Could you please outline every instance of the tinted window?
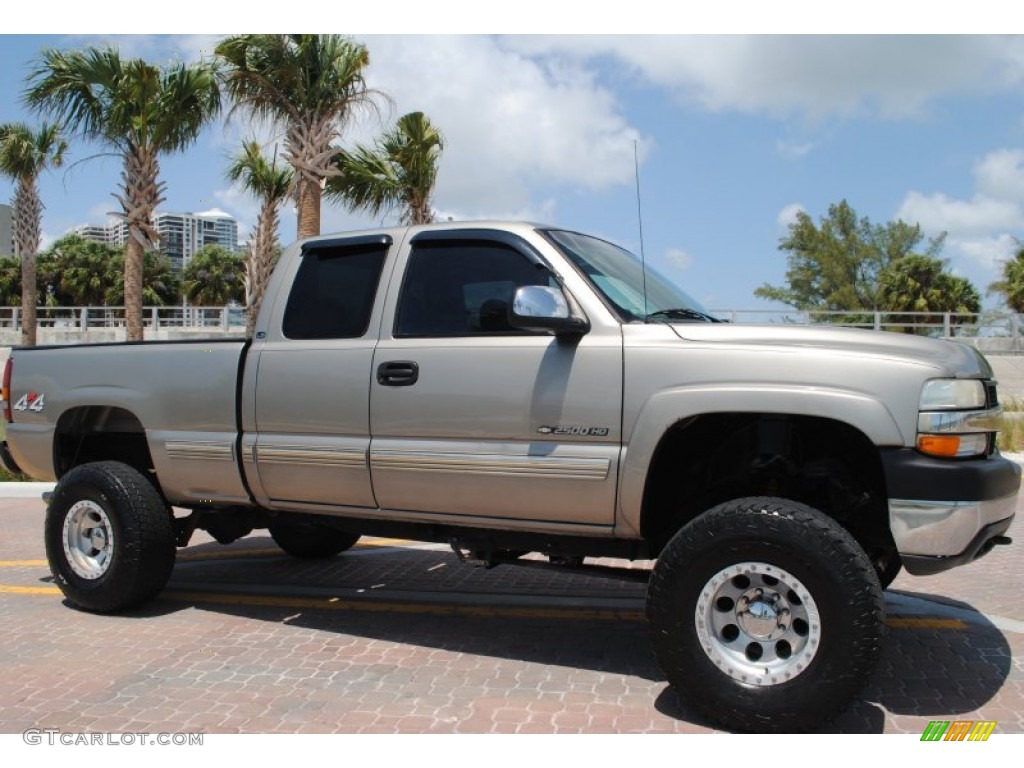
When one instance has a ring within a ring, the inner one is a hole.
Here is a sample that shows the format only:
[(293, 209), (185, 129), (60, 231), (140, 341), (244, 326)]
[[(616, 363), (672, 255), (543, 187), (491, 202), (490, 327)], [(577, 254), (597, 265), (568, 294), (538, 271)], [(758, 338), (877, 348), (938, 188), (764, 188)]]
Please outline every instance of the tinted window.
[(283, 333), (287, 338), (304, 339), (356, 338), (366, 334), (375, 296), (387, 249), (379, 245), (352, 247), (336, 246), (304, 253), (286, 307), (283, 324)]
[(555, 285), (554, 279), (546, 268), (531, 261), (510, 247), (495, 243), (454, 241), (446, 243), (427, 242), (417, 246), (410, 256), (399, 304), (395, 332), (396, 336), (454, 336), (520, 333), (508, 324), (507, 314), (517, 288), (524, 285)]

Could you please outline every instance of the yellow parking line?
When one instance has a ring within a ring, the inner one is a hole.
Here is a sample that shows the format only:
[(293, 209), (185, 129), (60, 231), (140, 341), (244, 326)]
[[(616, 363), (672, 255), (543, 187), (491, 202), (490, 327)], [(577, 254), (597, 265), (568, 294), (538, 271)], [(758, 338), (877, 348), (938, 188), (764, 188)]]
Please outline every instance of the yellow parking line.
[(44, 595), (57, 595), (61, 594), (59, 588), (55, 587), (31, 587), (8, 585), (0, 585), (0, 593), (21, 594)]
[(340, 598), (310, 598), (282, 596), (197, 592), (168, 590), (160, 594), (159, 599), (179, 602), (242, 605), (330, 610), (447, 615), (467, 615), (486, 617), (601, 619), (614, 619), (640, 621), (644, 619), (644, 612), (640, 610), (512, 607), (482, 606), (436, 603), (403, 603), (344, 600)]
[[(211, 559), (258, 556), (279, 556), (284, 555), (283, 551), (277, 548), (266, 548), (264, 549), (228, 549), (197, 552), (188, 552), (180, 554), (177, 559), (185, 561)], [(411, 543), (407, 540), (382, 538), (362, 541), (356, 545), (357, 548), (364, 547), (396, 547)], [(27, 559), (25, 560), (0, 560), (0, 567), (34, 567), (45, 566), (49, 563), (44, 559)]]
[(385, 547), (401, 546), (411, 544), (409, 540), (386, 538), (377, 538), (373, 539), (360, 540), (356, 545), (356, 547), (368, 546)]
[[(158, 596), (159, 600), (204, 604), (238, 605), (392, 613), (450, 615), (469, 615), (483, 617), (610, 619), (641, 621), (644, 617), (643, 611), (611, 609), (576, 609), (481, 606), (436, 603), (430, 604), (343, 600), (339, 598), (296, 597), (264, 595), (252, 595), (195, 591), (166, 590)], [(59, 588), (53, 586), (36, 587), (0, 585), (0, 593), (35, 595), (61, 595)]]
[[(162, 593), (159, 598), (174, 601), (222, 604), (238, 604), (268, 607), (285, 607), (330, 610), (344, 610), (393, 613), (413, 613), (443, 615), (468, 615), (486, 617), (608, 619), (639, 621), (644, 620), (644, 611), (627, 609), (543, 608), (463, 605), (439, 603), (411, 603), (352, 601), (339, 598), (322, 598), (181, 591), (169, 590)], [(886, 623), (890, 628), (911, 629), (918, 628), (960, 630), (967, 629), (968, 625), (962, 620), (925, 617), (896, 617), (886, 617)]]
[[(445, 615), (464, 615), (488, 617), (556, 619), (562, 618), (642, 621), (645, 611), (625, 609), (554, 608), (501, 606), (486, 606), (437, 603), (408, 603), (377, 601), (355, 601), (332, 597), (309, 597), (237, 594), (196, 591), (166, 590), (157, 599), (179, 602), (334, 610)], [(923, 617), (892, 616), (884, 619), (889, 628), (906, 629), (934, 629), (963, 630), (968, 628), (967, 623), (959, 619)], [(60, 589), (54, 586), (33, 586), (0, 585), (0, 593), (31, 595), (60, 595)]]

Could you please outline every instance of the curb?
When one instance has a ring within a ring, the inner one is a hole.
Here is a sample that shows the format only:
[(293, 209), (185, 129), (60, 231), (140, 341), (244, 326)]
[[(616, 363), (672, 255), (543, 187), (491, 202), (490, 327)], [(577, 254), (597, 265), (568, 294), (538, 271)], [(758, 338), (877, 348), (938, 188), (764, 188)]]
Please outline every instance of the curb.
[(0, 499), (36, 499), (41, 501), (42, 494), (53, 490), (56, 485), (52, 482), (0, 482)]

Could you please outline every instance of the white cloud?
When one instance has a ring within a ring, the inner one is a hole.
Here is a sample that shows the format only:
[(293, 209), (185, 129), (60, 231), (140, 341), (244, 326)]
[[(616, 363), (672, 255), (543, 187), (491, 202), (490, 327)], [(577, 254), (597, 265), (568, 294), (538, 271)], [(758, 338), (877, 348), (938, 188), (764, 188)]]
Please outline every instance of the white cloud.
[(559, 186), (595, 190), (632, 182), (634, 141), (640, 141), (642, 153), (650, 148), (624, 116), (611, 91), (597, 84), (592, 70), (554, 57), (538, 61), (514, 50), (502, 39), (480, 36), (416, 36), (365, 38), (371, 57), (368, 82), (393, 96), (395, 115), (422, 109), (445, 135), (447, 142), (439, 173), (435, 201), (441, 208), (459, 211), (470, 217), (490, 217), (506, 211), (532, 210), (542, 206), (534, 198), (537, 188)]
[(908, 223), (919, 224), (927, 235), (934, 236), (947, 231), (946, 253), (955, 260), (959, 259), (966, 265), (972, 264), (984, 271), (977, 283), (988, 283), (998, 271), (1000, 263), (1011, 257), (1020, 246), (1019, 237), (1024, 231), (1024, 149), (999, 149), (987, 154), (974, 165), (975, 193), (968, 199), (957, 199), (943, 193), (925, 194), (915, 191), (907, 193), (896, 215)]
[(1024, 149), (1000, 149), (990, 153), (977, 163), (974, 169), (976, 187), (981, 194), (1001, 200), (1014, 200), (1024, 202)]
[(796, 223), (798, 219), (798, 214), (806, 211), (805, 207), (799, 203), (793, 203), (781, 209), (777, 215), (776, 221), (780, 229), (788, 229), (791, 225)]
[(1019, 247), (1019, 242), (1009, 234), (1002, 234), (995, 236), (983, 237), (972, 239), (962, 239), (952, 238), (946, 243), (952, 252), (962, 254), (985, 269), (996, 271), (1000, 269), (1001, 263), (1011, 258)]
[(897, 213), (898, 218), (912, 224), (919, 224), (926, 233), (934, 235), (944, 231), (949, 232), (951, 236), (986, 235), (993, 232), (1024, 228), (1024, 213), (1020, 205), (1008, 200), (1002, 200), (976, 193), (970, 200), (954, 199), (943, 193), (927, 195), (912, 190), (905, 198)]
[(664, 257), (667, 264), (678, 271), (685, 271), (692, 265), (694, 260), (691, 254), (680, 248), (674, 247), (668, 249), (665, 253)]
[(875, 114), (890, 118), (919, 117), (936, 98), (957, 93), (1018, 87), (1024, 78), (1024, 39), (1019, 37), (867, 35), (651, 36), (577, 36), (515, 37), (517, 50), (534, 54), (558, 54), (586, 61), (609, 55), (626, 64), (637, 77), (674, 91), (681, 100), (712, 110), (820, 117)]

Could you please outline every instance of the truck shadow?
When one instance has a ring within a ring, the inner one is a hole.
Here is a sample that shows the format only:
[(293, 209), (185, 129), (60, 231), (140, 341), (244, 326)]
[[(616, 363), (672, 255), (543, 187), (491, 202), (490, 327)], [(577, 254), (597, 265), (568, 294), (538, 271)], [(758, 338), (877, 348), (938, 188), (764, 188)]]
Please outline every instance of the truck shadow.
[[(642, 571), (600, 567), (580, 571), (508, 566), (487, 570), (461, 565), (450, 552), (435, 549), (363, 547), (329, 561), (302, 562), (277, 554), (267, 538), (246, 539), (238, 557), (218, 545), (202, 545), (184, 550), (169, 588), (158, 601), (128, 615), (141, 618), (193, 609), (314, 630), (329, 636), (325, 643), (343, 653), (367, 640), (402, 646), (426, 666), (438, 665), (434, 685), (467, 689), (467, 695), (563, 698), (574, 694), (651, 714), (652, 707), (663, 717), (712, 728), (684, 705), (667, 684), (651, 653), (642, 607), (646, 586)], [(997, 695), (1013, 666), (1009, 644), (1000, 630), (966, 604), (937, 606), (937, 613), (921, 616), (921, 599), (915, 616), (902, 616), (909, 602), (928, 595), (907, 592), (887, 593), (891, 622), (879, 668), (859, 700), (834, 722), (819, 730), (824, 733), (922, 732), (929, 719), (955, 719), (976, 711)], [(368, 675), (379, 684), (401, 687), (411, 671), (378, 649), (364, 658), (353, 656), (349, 670), (332, 676), (328, 688), (342, 697), (365, 692)], [(970, 620), (944, 619), (949, 610)], [(415, 696), (423, 690), (414, 686), (404, 695)], [(255, 674), (253, 663), (238, 662)]]

